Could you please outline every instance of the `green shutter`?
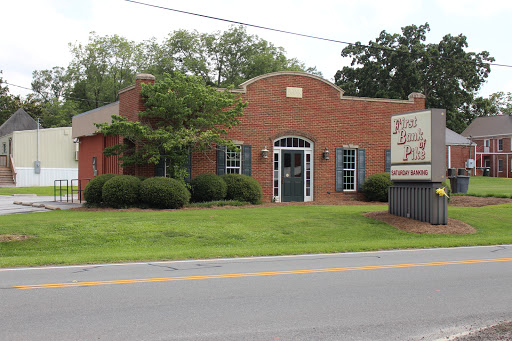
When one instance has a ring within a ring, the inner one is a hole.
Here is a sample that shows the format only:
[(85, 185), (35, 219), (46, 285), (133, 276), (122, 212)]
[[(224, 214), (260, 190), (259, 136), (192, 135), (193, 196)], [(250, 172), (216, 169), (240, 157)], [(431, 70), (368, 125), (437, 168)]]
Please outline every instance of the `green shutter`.
[(385, 172), (390, 172), (391, 164), (391, 149), (385, 149)]
[(252, 159), (251, 153), (252, 151), (252, 146), (250, 145), (243, 145), (241, 146), (242, 160), (242, 174), (246, 175), (251, 176), (251, 172), (252, 164), (251, 165)]
[(163, 157), (161, 157), (157, 165), (156, 163), (155, 168), (154, 173), (156, 177), (164, 177), (165, 175), (165, 160)]
[(343, 181), (343, 169), (344, 171), (343, 164), (343, 148), (336, 148), (335, 151), (336, 161), (335, 159), (336, 165), (335, 175), (336, 179), (336, 191), (343, 191), (344, 186)]
[(192, 152), (190, 148), (189, 149), (187, 159), (186, 163), (185, 163), (184, 167), (187, 173), (185, 180), (189, 184), (192, 178)]
[(226, 170), (226, 147), (224, 146), (217, 146), (217, 175), (224, 175)]
[(365, 180), (365, 149), (358, 149), (357, 152), (357, 189), (359, 192), (362, 191), (362, 186)]

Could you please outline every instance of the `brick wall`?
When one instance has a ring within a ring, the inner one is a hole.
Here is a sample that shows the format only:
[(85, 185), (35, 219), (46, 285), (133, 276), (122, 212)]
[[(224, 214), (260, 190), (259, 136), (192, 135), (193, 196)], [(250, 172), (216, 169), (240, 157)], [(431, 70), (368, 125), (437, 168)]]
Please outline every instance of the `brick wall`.
[(468, 146), (464, 146), (454, 145), (450, 147), (451, 163), (449, 162), (448, 157), (448, 145), (446, 148), (446, 167), (457, 168), (465, 168), (465, 163), (470, 156), (471, 151), (471, 158), (475, 160), (474, 147), (473, 145), (471, 148)]
[[(270, 201), (273, 196), (273, 140), (290, 135), (307, 138), (314, 142), (313, 161), (314, 200), (343, 200), (359, 195), (353, 192), (335, 192), (335, 148), (350, 146), (366, 149), (366, 177), (384, 171), (384, 161), (385, 149), (390, 149), (390, 117), (394, 114), (425, 109), (425, 101), (423, 96), (413, 96), (408, 100), (402, 101), (394, 100), (357, 98), (341, 96), (341, 91), (332, 84), (318, 77), (294, 72), (283, 72), (258, 77), (242, 85), (242, 90), (238, 91), (243, 100), (249, 102), (239, 125), (232, 129), (226, 138), (252, 146), (252, 175), (262, 185), (265, 201)], [(137, 113), (144, 110), (144, 104), (140, 95), (141, 83), (154, 83), (154, 77), (150, 75), (138, 75), (136, 84), (121, 91), (119, 97), (120, 103), (119, 114), (133, 121), (138, 119)], [(216, 151), (195, 152), (192, 159), (192, 177), (205, 173), (216, 173)], [(124, 168), (124, 174), (154, 176), (154, 165)], [(287, 87), (302, 88), (302, 98), (287, 97)], [(270, 151), (267, 160), (260, 157), (260, 151), (266, 147)], [(326, 147), (330, 152), (330, 160), (323, 160), (322, 153)]]
[[(140, 94), (142, 88), (142, 84), (153, 84), (155, 80), (154, 75), (144, 74), (138, 74), (136, 77), (136, 82), (135, 84), (120, 91), (119, 96), (120, 107), (119, 108), (119, 115), (128, 118), (128, 120), (135, 122), (139, 120), (138, 113), (145, 110), (144, 101)], [(126, 167), (123, 171), (123, 174), (150, 177), (154, 176), (154, 171), (155, 167), (152, 163), (147, 165)]]
[[(486, 160), (490, 167), (490, 176), (495, 177), (501, 177), (508, 178), (512, 177), (512, 166), (511, 162), (512, 158), (511, 136), (506, 136), (501, 138), (503, 141), (503, 147), (501, 151), (498, 148), (498, 138), (489, 137), (489, 141), (490, 143), (488, 153), (484, 151), (484, 143), (485, 139), (475, 139), (474, 142), (478, 145), (477, 149), (479, 153), (483, 152), (483, 156), (477, 160), (477, 167), (486, 167)], [(498, 167), (500, 159), (503, 164), (503, 170), (500, 172)], [(482, 175), (482, 170), (477, 170), (477, 175)]]
[[(335, 148), (351, 145), (366, 149), (366, 176), (384, 171), (384, 150), (390, 148), (390, 117), (394, 114), (424, 109), (424, 98), (415, 98), (410, 101), (386, 101), (371, 99), (340, 98), (340, 92), (331, 85), (314, 77), (290, 73), (284, 73), (270, 77), (262, 78), (247, 85), (242, 98), (250, 104), (245, 109), (240, 125), (232, 129), (227, 138), (246, 144), (252, 145), (252, 176), (257, 179), (263, 188), (265, 202), (272, 200), (272, 162), (273, 140), (283, 136), (292, 135), (306, 137), (314, 141), (314, 200), (335, 200), (346, 199), (356, 195), (352, 192), (344, 193), (335, 191)], [(209, 152), (193, 155), (193, 176), (206, 172), (215, 172), (215, 150)], [(302, 88), (303, 98), (286, 98), (286, 87)], [(270, 151), (268, 160), (261, 158), (260, 152), (265, 146)], [(329, 149), (331, 157), (327, 160), (322, 159), (322, 152), (325, 148)]]

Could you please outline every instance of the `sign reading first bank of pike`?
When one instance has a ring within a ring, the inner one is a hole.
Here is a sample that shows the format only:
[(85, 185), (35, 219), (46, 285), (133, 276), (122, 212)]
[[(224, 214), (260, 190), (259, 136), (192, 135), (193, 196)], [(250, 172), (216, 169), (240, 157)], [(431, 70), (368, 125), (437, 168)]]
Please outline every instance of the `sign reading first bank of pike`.
[(389, 213), (435, 224), (447, 224), (447, 198), (436, 194), (436, 189), (441, 188), (442, 182), (446, 180), (445, 139), (446, 116), (444, 110), (435, 109), (393, 115), (391, 119), (391, 163), (390, 176), (394, 184), (389, 191)]

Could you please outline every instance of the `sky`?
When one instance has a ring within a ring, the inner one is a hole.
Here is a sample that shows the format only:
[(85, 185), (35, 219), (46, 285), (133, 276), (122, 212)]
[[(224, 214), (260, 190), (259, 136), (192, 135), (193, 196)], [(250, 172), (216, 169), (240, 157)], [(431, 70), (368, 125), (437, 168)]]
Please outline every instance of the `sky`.
[[(211, 0), (139, 0), (146, 3), (225, 19), (347, 42), (359, 41), (365, 44), (375, 39), (382, 30), (391, 33), (401, 33), (401, 28), (413, 24), (418, 26), (428, 22), (432, 31), (428, 33), (426, 43), (438, 43), (445, 34), (466, 35), (469, 47), (465, 51), (480, 52), (486, 50), (496, 59), (495, 63), (512, 65), (512, 45), (509, 37), (512, 30), (512, 0), (386, 0), (261, 0), (257, 1)], [(2, 32), (0, 36), (0, 68), (4, 81), (20, 86), (30, 88), (33, 70), (50, 69), (55, 66), (67, 67), (71, 59), (69, 43), (87, 43), (91, 30), (102, 36), (115, 34), (137, 42), (154, 37), (161, 42), (169, 33), (179, 29), (194, 30), (204, 33), (227, 30), (231, 24), (224, 22), (145, 6), (121, 0), (1, 0), (0, 13)], [(248, 27), (246, 31), (285, 49), (288, 58), (297, 58), (308, 66), (316, 66), (326, 80), (333, 81), (336, 71), (351, 63), (351, 58), (341, 58), (340, 52), (346, 45), (296, 36)], [(492, 66), (490, 75), (478, 94), (485, 97), (496, 91), (512, 92), (512, 67)], [(9, 84), (10, 94), (26, 96), (30, 91)]]

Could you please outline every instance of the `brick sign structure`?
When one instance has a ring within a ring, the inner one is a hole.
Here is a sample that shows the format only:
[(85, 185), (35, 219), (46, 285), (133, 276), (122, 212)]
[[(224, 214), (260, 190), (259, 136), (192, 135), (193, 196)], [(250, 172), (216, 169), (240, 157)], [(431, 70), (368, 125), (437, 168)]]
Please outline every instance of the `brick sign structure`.
[(441, 188), (446, 178), (445, 139), (446, 115), (444, 110), (436, 109), (425, 110), (394, 115), (391, 119), (391, 162), (390, 177), (394, 183), (389, 192), (389, 213), (431, 223), (432, 224), (447, 224), (447, 197), (436, 194), (436, 189)]

